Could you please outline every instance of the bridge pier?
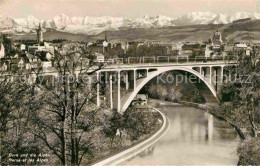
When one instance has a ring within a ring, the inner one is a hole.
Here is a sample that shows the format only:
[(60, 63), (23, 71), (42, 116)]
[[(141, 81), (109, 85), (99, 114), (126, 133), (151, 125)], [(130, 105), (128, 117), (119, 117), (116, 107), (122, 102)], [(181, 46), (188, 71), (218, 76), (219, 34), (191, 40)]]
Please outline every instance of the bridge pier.
[(134, 91), (136, 88), (136, 81), (137, 77), (136, 74), (136, 70), (132, 71), (134, 72), (133, 81), (134, 79)]
[(146, 77), (148, 77), (149, 73), (149, 69), (146, 69)]
[(118, 106), (117, 104), (117, 111), (120, 112), (121, 106), (121, 92), (120, 94), (121, 88), (121, 80), (120, 69), (117, 73), (117, 83), (118, 87), (117, 94), (118, 99), (117, 102)]
[(224, 81), (224, 66), (220, 66), (220, 67), (219, 71), (220, 69), (219, 73), (220, 71), (219, 76), (219, 84), (218, 88), (217, 93), (220, 93), (222, 89), (223, 79)]
[(110, 103), (110, 109), (113, 109), (113, 76), (110, 72), (109, 77), (109, 89)]
[(205, 77), (206, 77), (206, 68), (205, 67), (201, 67), (201, 75)]
[(125, 74), (125, 81), (126, 87), (126, 91), (128, 91), (129, 87), (128, 73), (128, 71), (126, 71)]
[(205, 67), (200, 66), (191, 68), (199, 73), (204, 77), (206, 77), (211, 86), (213, 86), (216, 91), (219, 92), (220, 92), (221, 88), (221, 86), (223, 82), (224, 69), (222, 68), (225, 68), (221, 65), (222, 66), (203, 66)]
[(209, 70), (209, 81), (212, 86), (212, 67), (210, 65)]
[(220, 82), (222, 85), (223, 82), (224, 72), (224, 68), (225, 67), (221, 66), (220, 77)]
[(200, 74), (206, 78), (207, 78), (209, 83), (211, 84), (209, 85), (213, 85), (213, 82), (212, 75), (214, 71), (212, 70), (214, 70), (211, 66), (207, 66), (205, 67), (201, 67), (201, 71), (200, 69), (201, 73)]
[(97, 94), (96, 92), (97, 96), (96, 95), (97, 99), (98, 100), (96, 100), (98, 108), (100, 105), (100, 74), (98, 71), (96, 75), (97, 77)]
[(211, 83), (213, 87), (214, 87), (217, 92), (220, 92), (222, 83), (223, 83), (223, 77), (224, 73), (223, 73), (224, 71), (223, 66), (214, 66), (216, 67), (212, 67), (212, 71), (213, 75), (211, 75)]
[(136, 88), (136, 80), (137, 76), (136, 78), (137, 74), (136, 76), (136, 70), (131, 70), (131, 72), (130, 70), (128, 74), (130, 75), (128, 76), (129, 82), (129, 89), (135, 90)]
[(226, 83), (229, 82), (233, 81), (232, 80), (232, 73), (229, 69), (228, 72), (228, 77), (226, 81)]
[(216, 91), (218, 90), (219, 81), (218, 72), (219, 74), (218, 70), (218, 67), (214, 67), (213, 81), (213, 85)]
[(201, 67), (193, 67), (193, 71), (194, 70), (201, 74)]

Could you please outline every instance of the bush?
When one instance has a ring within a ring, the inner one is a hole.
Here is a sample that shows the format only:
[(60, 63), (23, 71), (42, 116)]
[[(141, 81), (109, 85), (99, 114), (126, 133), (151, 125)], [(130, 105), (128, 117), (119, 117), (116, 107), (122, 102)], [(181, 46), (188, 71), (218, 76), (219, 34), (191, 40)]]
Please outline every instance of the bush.
[(150, 134), (151, 132), (157, 125), (159, 115), (156, 113), (150, 111), (149, 108), (143, 109), (142, 109), (131, 108), (127, 110), (124, 115), (125, 121), (125, 128), (128, 135), (130, 136), (131, 140), (136, 140), (142, 136), (146, 134)]
[(254, 137), (256, 138), (251, 138), (243, 140), (240, 144), (238, 148), (238, 154), (240, 157), (240, 159), (238, 165), (259, 165), (260, 163), (260, 138), (258, 137)]

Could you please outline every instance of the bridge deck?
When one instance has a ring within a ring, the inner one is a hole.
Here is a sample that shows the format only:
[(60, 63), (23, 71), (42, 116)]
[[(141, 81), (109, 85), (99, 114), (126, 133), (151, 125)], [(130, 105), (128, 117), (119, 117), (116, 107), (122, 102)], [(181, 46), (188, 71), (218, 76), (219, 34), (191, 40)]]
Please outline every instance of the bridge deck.
[(114, 71), (122, 69), (122, 70), (129, 69), (140, 69), (149, 68), (156, 67), (154, 68), (160, 67), (164, 67), (181, 66), (188, 66), (197, 67), (204, 66), (202, 67), (213, 66), (219, 66), (234, 65), (237, 63), (233, 61), (228, 62), (222, 61), (216, 61), (214, 62), (195, 62), (177, 63), (147, 63), (129, 64), (124, 64), (110, 65), (106, 66), (101, 70), (104, 71), (108, 71), (106, 70)]

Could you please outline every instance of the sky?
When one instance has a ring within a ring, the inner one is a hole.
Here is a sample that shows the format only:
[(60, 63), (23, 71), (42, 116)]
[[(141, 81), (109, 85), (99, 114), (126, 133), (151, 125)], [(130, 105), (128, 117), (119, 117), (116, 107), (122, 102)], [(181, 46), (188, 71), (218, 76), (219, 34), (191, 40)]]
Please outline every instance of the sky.
[(209, 11), (215, 13), (230, 14), (243, 11), (248, 12), (260, 12), (260, 0), (0, 0), (0, 16), (5, 17), (23, 18), (29, 16), (27, 15), (32, 15), (39, 19), (50, 19), (57, 15), (64, 14), (70, 16), (102, 16), (125, 17), (135, 18), (144, 16), (145, 15), (155, 16), (159, 15), (163, 15), (171, 17), (177, 17), (184, 14), (191, 12), (205, 12)]

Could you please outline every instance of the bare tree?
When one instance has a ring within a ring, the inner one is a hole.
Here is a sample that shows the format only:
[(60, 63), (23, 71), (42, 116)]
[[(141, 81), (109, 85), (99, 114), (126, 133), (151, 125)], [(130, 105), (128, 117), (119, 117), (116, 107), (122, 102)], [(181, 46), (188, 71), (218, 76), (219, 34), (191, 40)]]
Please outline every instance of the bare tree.
[(1, 165), (5, 165), (9, 164), (8, 157), (8, 153), (17, 153), (22, 152), (20, 153), (30, 152), (30, 147), (27, 145), (28, 141), (32, 141), (28, 144), (32, 145), (34, 140), (33, 139), (29, 139), (30, 137), (28, 126), (31, 118), (31, 114), (37, 106), (31, 107), (33, 102), (30, 98), (30, 93), (32, 89), (32, 86), (26, 82), (26, 73), (21, 70), (15, 69), (17, 70), (1, 71), (0, 78), (0, 147)]
[[(50, 77), (43, 80), (42, 84), (38, 84), (38, 93), (42, 94), (41, 100), (42, 104), (42, 108), (39, 112), (34, 121), (36, 125), (34, 132), (35, 136), (44, 142), (49, 149), (58, 157), (62, 165), (67, 165), (69, 160), (71, 165), (79, 165), (84, 160), (84, 156), (88, 154), (92, 156), (91, 149), (94, 143), (94, 138), (96, 135), (93, 131), (96, 127), (100, 125), (98, 115), (101, 111), (93, 102), (96, 97), (96, 85), (98, 82), (96, 78), (93, 81), (90, 86), (89, 77), (95, 77), (96, 72), (101, 69), (102, 65), (98, 65), (88, 60), (88, 56), (84, 53), (84, 49), (79, 45), (73, 42), (72, 44), (64, 45), (60, 50), (56, 52), (55, 67), (55, 74), (57, 74), (56, 78)], [(40, 78), (41, 73), (37, 76)]]

